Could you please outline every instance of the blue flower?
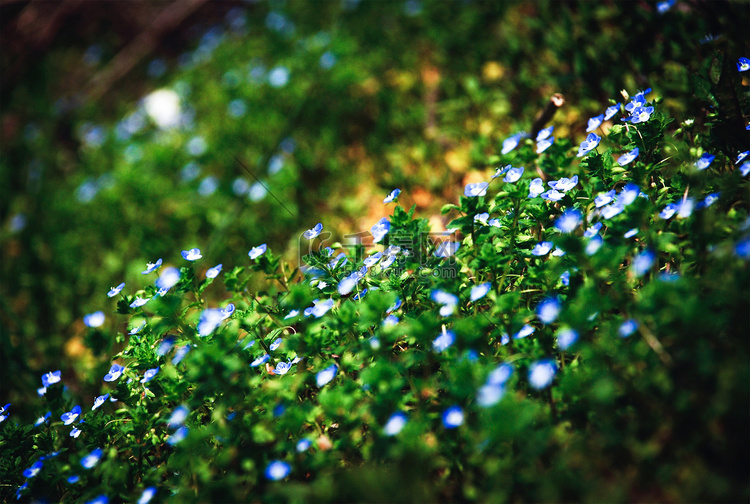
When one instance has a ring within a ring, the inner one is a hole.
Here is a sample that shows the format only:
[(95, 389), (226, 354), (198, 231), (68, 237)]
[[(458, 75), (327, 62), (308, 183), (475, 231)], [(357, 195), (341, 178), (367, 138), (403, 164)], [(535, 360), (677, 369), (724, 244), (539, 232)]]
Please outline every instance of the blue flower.
[(530, 365), (528, 373), (528, 380), (530, 385), (535, 389), (540, 390), (545, 388), (551, 384), (557, 371), (557, 366), (551, 359), (544, 359), (535, 362)]
[(660, 14), (663, 14), (669, 11), (671, 8), (676, 2), (676, 0), (663, 0), (665, 1), (658, 2), (656, 5), (657, 12)]
[(576, 229), (580, 225), (581, 221), (581, 213), (577, 210), (574, 209), (565, 211), (555, 222), (555, 227), (559, 230), (564, 233), (569, 233)]
[(737, 257), (747, 260), (750, 259), (750, 237), (745, 237), (737, 242), (734, 248), (734, 252)]
[(206, 272), (206, 278), (208, 279), (212, 279), (216, 278), (221, 271), (223, 266), (221, 263), (216, 266), (208, 269)]
[(578, 151), (577, 157), (581, 157), (597, 147), (601, 141), (601, 137), (594, 133), (590, 133), (586, 138), (581, 144)]
[(175, 341), (175, 337), (167, 336), (162, 341), (157, 348), (156, 353), (159, 357), (166, 355), (171, 349), (174, 345)]
[[(314, 300), (314, 306), (311, 307), (305, 310), (305, 316), (313, 315), (317, 318), (319, 318), (326, 314), (334, 305), (334, 301), (332, 299), (328, 299), (324, 301)], [(309, 314), (306, 310), (310, 310)]]
[(96, 448), (81, 460), (81, 465), (86, 469), (90, 469), (96, 466), (100, 460), (103, 454), (103, 452), (100, 448)]
[(373, 266), (379, 262), (383, 255), (382, 252), (378, 252), (364, 259), (364, 265), (369, 268)]
[(525, 324), (515, 335), (514, 333), (513, 339), (522, 339), (529, 336), (535, 332), (535, 328), (528, 324)]
[(274, 369), (274, 374), (280, 375), (284, 375), (285, 374), (290, 370), (292, 365), (291, 362), (282, 362), (284, 361), (277, 363), (276, 367)]
[[(453, 256), (460, 247), (460, 242), (454, 242), (446, 241), (439, 244), (434, 254), (436, 257), (443, 258), (447, 258)], [(383, 268), (382, 264), (380, 268)]]
[(283, 339), (282, 338), (278, 338), (272, 342), (269, 346), (269, 350), (274, 351), (278, 348), (279, 348), (282, 343), (283, 343)]
[(604, 120), (608, 120), (610, 119), (619, 112), (620, 108), (620, 103), (611, 106), (606, 109), (604, 116)]
[(501, 153), (504, 155), (510, 152), (517, 147), (522, 137), (525, 136), (523, 133), (519, 133), (508, 138), (504, 141)]
[(559, 298), (555, 297), (551, 297), (543, 300), (537, 307), (537, 316), (543, 323), (548, 324), (552, 323), (557, 317), (561, 309), (561, 304)]
[(69, 435), (74, 438), (78, 438), (82, 431), (79, 429), (75, 427), (71, 430), (71, 431)]
[(594, 225), (586, 229), (583, 236), (586, 238), (591, 238), (597, 235), (602, 227), (604, 225), (600, 222), (599, 222)]
[(27, 478), (32, 478), (36, 476), (39, 472), (41, 469), (43, 465), (41, 461), (36, 461), (32, 466), (27, 469), (23, 471), (23, 476)]
[(160, 277), (156, 280), (155, 285), (160, 289), (164, 289), (168, 290), (178, 283), (180, 276), (180, 271), (176, 268), (172, 267), (168, 267), (161, 273)]
[(463, 424), (464, 418), (464, 414), (462, 410), (459, 406), (455, 405), (448, 408), (443, 412), (442, 417), (442, 421), (445, 428), (450, 429), (456, 428)]
[(635, 332), (639, 326), (638, 322), (632, 319), (628, 319), (621, 324), (618, 330), (620, 337), (625, 338), (629, 336)]
[(750, 155), (750, 150), (748, 151), (746, 151), (739, 153), (735, 161), (735, 165), (739, 163), (749, 155)]
[(336, 364), (332, 364), (332, 365), (324, 369), (316, 374), (316, 383), (318, 387), (322, 387), (334, 379), (337, 374), (338, 370), (338, 366)]
[(459, 300), (457, 296), (440, 290), (433, 290), (431, 293), (431, 299), (439, 304), (441, 304), (440, 315), (444, 317), (450, 316), (454, 312)]
[(389, 232), (390, 228), (390, 223), (387, 218), (383, 217), (376, 224), (372, 226), (371, 231), (374, 238), (374, 243), (379, 243), (385, 236)]
[(553, 189), (560, 192), (566, 192), (570, 190), (576, 186), (578, 182), (578, 176), (576, 175), (571, 178), (564, 177), (557, 181), (551, 181), (547, 184)]
[(189, 431), (187, 427), (183, 425), (178, 428), (167, 440), (167, 442), (171, 447), (182, 441), (186, 438)]
[(92, 411), (95, 410), (105, 403), (108, 398), (111, 396), (108, 392), (107, 394), (96, 397), (94, 403), (92, 407)]
[(750, 171), (750, 161), (746, 161), (746, 162), (739, 166), (739, 170), (742, 176), (743, 177), (747, 176)]
[(232, 303), (228, 303), (225, 307), (220, 309), (222, 320), (225, 320), (231, 317), (231, 316), (235, 311), (235, 305)]
[(108, 504), (109, 502), (109, 497), (104, 494), (102, 494), (90, 500), (85, 502), (85, 504)]
[(133, 301), (129, 306), (132, 308), (136, 308), (144, 306), (147, 303), (152, 299), (150, 298), (146, 298), (136, 297)]
[(125, 283), (124, 282), (115, 287), (111, 288), (111, 289), (107, 294), (108, 297), (113, 297), (120, 293), (123, 288), (125, 287)]
[(715, 156), (708, 153), (704, 153), (699, 160), (694, 163), (695, 167), (699, 170), (704, 170), (709, 167), (714, 160)]
[(264, 354), (264, 355), (255, 359), (250, 365), (250, 367), (256, 367), (267, 362), (267, 361), (271, 359), (269, 354)]
[(737, 64), (738, 72), (744, 72), (750, 70), (750, 59), (744, 57), (740, 57), (738, 60)]
[(383, 201), (384, 204), (387, 204), (391, 202), (395, 201), (401, 192), (401, 190), (399, 189), (394, 189)]
[(620, 156), (617, 161), (620, 166), (625, 166), (630, 163), (638, 157), (639, 151), (638, 147), (635, 147), (634, 149), (627, 153)]
[(501, 400), (505, 393), (505, 389), (503, 386), (495, 384), (487, 383), (478, 389), (477, 404), (482, 407), (489, 407), (495, 404)]
[(536, 154), (540, 154), (546, 151), (554, 142), (555, 138), (554, 137), (550, 137), (545, 139), (537, 141), (537, 145)]
[(322, 231), (323, 227), (322, 223), (318, 223), (312, 228), (308, 230), (303, 233), (303, 236), (309, 240), (311, 240), (319, 236)]
[(486, 381), (489, 384), (498, 385), (503, 386), (512, 375), (513, 373), (513, 369), (512, 365), (503, 363), (496, 367), (489, 375)]
[(529, 189), (529, 193), (528, 198), (535, 198), (540, 194), (544, 192), (544, 187), (543, 182), (541, 178), (536, 178), (531, 181)]
[(293, 309), (284, 317), (285, 321), (286, 319), (293, 318), (299, 315), (299, 310)]
[(557, 334), (557, 342), (559, 350), (566, 350), (575, 343), (578, 339), (579, 335), (575, 330), (569, 328), (565, 328), (560, 330)]
[(587, 127), (586, 132), (591, 132), (598, 128), (602, 123), (604, 120), (604, 114), (603, 114), (596, 116), (589, 119)]
[(183, 424), (189, 415), (190, 411), (185, 405), (180, 405), (174, 409), (168, 421), (168, 427), (173, 428)]
[(402, 306), (402, 302), (400, 298), (398, 297), (397, 296), (396, 300), (393, 305), (390, 306), (386, 311), (386, 313), (390, 313), (397, 310)]
[(614, 199), (615, 195), (615, 190), (613, 189), (605, 193), (601, 193), (595, 197), (595, 204), (596, 208), (599, 208), (610, 203)]
[(619, 201), (616, 202), (601, 208), (600, 213), (601, 217), (605, 219), (609, 219), (623, 212), (625, 206)]
[(543, 199), (556, 202), (561, 200), (565, 195), (565, 194), (556, 190), (552, 189), (540, 194)]
[[(266, 251), (268, 246), (264, 243), (251, 249), (248, 253), (249, 258), (254, 260), (258, 258), (263, 255)], [(321, 228), (322, 230), (322, 226), (321, 224)], [(318, 233), (319, 235), (319, 230)]]
[(384, 431), (385, 435), (390, 436), (398, 435), (406, 425), (408, 418), (406, 414), (402, 412), (397, 412), (392, 415), (386, 423), (384, 427)]
[(507, 183), (513, 183), (519, 180), (522, 176), (524, 172), (524, 168), (522, 167), (515, 168), (511, 167), (508, 171), (503, 180)]
[(146, 323), (144, 320), (139, 326), (131, 328), (131, 329), (128, 333), (129, 335), (133, 335), (137, 334), (145, 327)]
[(569, 286), (570, 278), (570, 272), (566, 270), (566, 271), (561, 274), (559, 278), (563, 286)]
[(600, 249), (603, 244), (603, 239), (599, 236), (595, 236), (589, 240), (585, 248), (585, 253), (589, 256), (593, 255)]
[(648, 249), (635, 256), (631, 264), (630, 271), (637, 277), (642, 276), (650, 270), (656, 258), (656, 256), (654, 252)]
[(145, 371), (144, 376), (140, 383), (144, 384), (152, 380), (160, 370), (160, 366), (156, 368), (148, 369), (149, 370)]
[[(47, 412), (44, 416), (38, 418), (33, 426), (37, 427), (45, 423), (48, 423), (51, 416), (51, 412)], [(2, 413), (3, 409), (0, 409), (0, 413)]]
[(72, 475), (67, 478), (67, 482), (70, 484), (74, 484), (76, 483), (80, 480), (80, 476), (76, 475)]
[(125, 369), (124, 367), (117, 364), (113, 364), (110, 369), (108, 373), (102, 378), (107, 382), (111, 382), (115, 381), (120, 378)]
[(392, 326), (398, 324), (399, 320), (397, 316), (390, 314), (392, 315), (389, 315), (383, 320), (382, 325), (385, 327)]
[(710, 207), (712, 205), (717, 201), (720, 196), (720, 193), (716, 192), (718, 193), (712, 193), (706, 196), (706, 197), (703, 201), (699, 202), (696, 206), (697, 209), (706, 208)]
[(148, 504), (153, 498), (156, 495), (157, 491), (156, 487), (147, 487), (143, 492), (139, 498), (136, 504)]
[(312, 444), (310, 440), (306, 438), (304, 438), (299, 441), (298, 442), (296, 446), (296, 450), (298, 453), (302, 453), (309, 449), (310, 448)]
[(470, 295), (470, 301), (474, 302), (484, 297), (489, 291), (491, 287), (491, 282), (487, 282), (482, 284), (478, 285), (472, 287)]
[(637, 228), (633, 228), (631, 229), (625, 233), (623, 235), (624, 238), (630, 238), (638, 234), (638, 230)]
[(617, 202), (625, 206), (629, 205), (641, 194), (638, 186), (632, 183), (628, 183), (623, 188), (618, 195)]
[(105, 320), (105, 316), (102, 311), (98, 311), (84, 316), (83, 319), (84, 324), (89, 327), (94, 328), (101, 326)]
[(509, 171), (512, 167), (512, 166), (513, 165), (509, 164), (502, 167), (500, 167), (496, 168), (496, 172), (490, 177), (493, 179), (497, 178), (502, 175), (503, 175)]
[(277, 481), (281, 480), (285, 478), (290, 474), (291, 470), (290, 465), (285, 462), (277, 460), (275, 460), (267, 465), (264, 473), (266, 478), (272, 481)]
[(471, 197), (484, 196), (490, 183), (484, 182), (480, 182), (478, 183), (470, 183), (465, 186), (464, 195), (467, 197)]
[(53, 372), (49, 372), (45, 374), (41, 377), (44, 387), (48, 387), (53, 384), (61, 381), (61, 371), (59, 370)]
[(201, 252), (200, 249), (196, 248), (192, 248), (192, 249), (182, 251), (181, 254), (184, 259), (190, 261), (194, 261), (199, 259), (202, 258)]
[(622, 120), (629, 120), (631, 123), (636, 124), (645, 122), (649, 120), (651, 115), (654, 111), (654, 107), (650, 106), (648, 107), (638, 106), (633, 109), (629, 118)]
[(212, 333), (219, 325), (222, 320), (224, 320), (222, 309), (207, 308), (201, 314), (199, 322), (197, 326), (198, 334), (201, 336), (206, 336)]
[(154, 271), (159, 268), (162, 264), (162, 259), (160, 258), (154, 263), (147, 263), (147, 269), (142, 272), (142, 274), (148, 274)]
[(443, 329), (442, 333), (438, 337), (433, 340), (433, 349), (438, 352), (443, 352), (452, 345), (455, 341), (455, 336), (453, 332), (448, 330)]
[(65, 425), (70, 425), (80, 416), (81, 412), (81, 406), (76, 405), (72, 410), (61, 415), (61, 419)]
[(191, 345), (187, 344), (178, 349), (175, 353), (175, 354), (171, 362), (172, 362), (173, 365), (177, 365), (187, 354), (190, 350), (190, 346)]
[(553, 243), (549, 241), (544, 241), (539, 243), (532, 249), (531, 254), (535, 256), (541, 256), (545, 255), (551, 251), (553, 246)]

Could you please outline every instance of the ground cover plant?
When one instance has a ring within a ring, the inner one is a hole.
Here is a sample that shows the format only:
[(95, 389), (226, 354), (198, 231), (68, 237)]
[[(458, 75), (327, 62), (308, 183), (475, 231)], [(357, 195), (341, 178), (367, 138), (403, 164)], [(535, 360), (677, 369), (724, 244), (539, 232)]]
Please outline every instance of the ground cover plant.
[[(341, 217), (294, 208), (285, 191), (294, 185), (292, 173), (278, 171), (288, 184), (258, 180), (254, 190), (269, 192), (268, 205), (282, 216), (270, 240), (216, 207), (207, 233), (152, 241), (134, 276), (123, 272), (91, 297), (81, 318), (83, 377), (74, 379), (51, 359), (22, 398), (4, 406), (0, 415), (0, 464), (3, 500), (108, 502), (568, 501), (748, 501), (748, 481), (750, 222), (750, 148), (748, 124), (750, 62), (728, 42), (697, 63), (688, 86), (696, 97), (675, 107), (659, 81), (621, 91), (599, 102), (578, 131), (564, 112), (586, 98), (566, 93), (565, 107), (536, 121), (510, 119), (514, 127), (498, 138), (476, 137), (472, 144), (474, 170), (435, 196), (444, 228), (419, 204), (407, 186), (393, 183), (377, 188), (378, 206), (367, 214), (367, 231), (344, 227)], [(141, 138), (150, 166), (168, 156), (168, 146), (184, 141), (186, 151), (205, 152), (205, 137), (158, 128)], [(278, 155), (287, 162), (304, 162), (304, 144), (283, 133)], [(100, 161), (118, 145), (112, 138), (83, 158)], [(116, 173), (134, 177), (139, 164), (124, 159)], [(164, 91), (152, 99), (163, 107), (179, 93)], [(649, 16), (668, 15), (673, 3), (654, 5)], [(84, 182), (77, 196), (107, 192), (98, 181), (88, 194)], [(271, 28), (283, 33), (285, 23), (269, 15)], [(288, 74), (270, 71), (266, 78), (279, 84)], [(212, 183), (188, 178), (199, 192)], [(148, 206), (147, 189), (133, 197)], [(210, 141), (221, 145), (221, 128)]]

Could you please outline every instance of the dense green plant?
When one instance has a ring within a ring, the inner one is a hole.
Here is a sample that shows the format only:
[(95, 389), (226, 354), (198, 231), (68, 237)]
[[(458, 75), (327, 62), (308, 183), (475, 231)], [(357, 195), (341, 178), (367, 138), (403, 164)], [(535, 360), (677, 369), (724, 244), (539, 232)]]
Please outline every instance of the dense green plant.
[[(431, 235), (427, 220), (397, 205), (398, 191), (389, 196), (383, 214), (395, 200), (394, 213), (348, 243), (330, 243), (321, 224), (300, 236), (301, 272), (264, 244), (253, 243), (247, 257), (231, 269), (208, 268), (198, 249), (181, 252), (186, 266), (150, 265), (144, 273), (157, 276), (156, 282), (114, 287), (109, 312), (88, 314), (86, 342), (95, 354), (112, 358), (90, 370), (101, 382), (101, 394), (93, 404), (65, 385), (58, 372), (43, 375), (36, 424), (15, 424), (12, 406), (5, 408), (0, 440), (4, 497), (61, 501), (101, 499), (206, 501), (371, 501), (747, 500), (748, 426), (748, 300), (750, 245), (748, 152), (713, 150), (726, 141), (688, 121), (675, 127), (649, 89), (608, 108), (607, 117), (591, 118), (589, 135), (579, 148), (559, 139), (544, 147), (545, 131), (534, 141), (519, 134), (498, 147), (485, 181), (468, 184), (458, 202), (442, 207), (453, 218), (447, 234)], [(749, 97), (734, 73), (730, 76), (745, 108)], [(165, 262), (179, 264), (176, 252)]]

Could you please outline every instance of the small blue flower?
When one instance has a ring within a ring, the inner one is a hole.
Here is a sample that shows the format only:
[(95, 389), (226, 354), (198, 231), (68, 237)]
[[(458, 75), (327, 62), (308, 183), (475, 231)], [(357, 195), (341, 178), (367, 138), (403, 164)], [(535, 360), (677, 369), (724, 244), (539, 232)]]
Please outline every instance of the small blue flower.
[(201, 314), (199, 322), (197, 326), (198, 334), (201, 336), (206, 336), (212, 333), (219, 325), (222, 320), (224, 320), (222, 310), (220, 309), (209, 308), (204, 310)]
[(328, 299), (324, 301), (317, 300), (313, 300), (314, 306), (307, 308), (311, 311), (309, 313), (305, 313), (306, 316), (312, 315), (318, 318), (322, 317), (324, 315), (333, 307), (334, 303), (333, 299)]
[(586, 229), (583, 236), (586, 238), (591, 238), (597, 235), (602, 227), (604, 225), (600, 222), (599, 222), (594, 225)]
[(299, 315), (299, 310), (293, 309), (284, 317), (285, 321), (286, 319), (293, 318)]
[(535, 198), (540, 194), (544, 192), (544, 187), (542, 179), (537, 177), (531, 181), (529, 189), (529, 193), (528, 198)]
[(61, 415), (61, 419), (65, 425), (70, 425), (80, 416), (81, 412), (81, 406), (76, 405), (72, 410)]
[(364, 265), (368, 268), (372, 267), (373, 266), (379, 262), (383, 255), (382, 252), (377, 252), (377, 253), (370, 256), (364, 259)]
[(181, 254), (184, 259), (190, 261), (195, 261), (203, 257), (202, 256), (200, 249), (196, 248), (191, 249), (182, 251)]
[(90, 500), (85, 502), (85, 504), (108, 504), (109, 502), (109, 497), (104, 494), (102, 494)]
[(41, 469), (43, 465), (41, 461), (37, 461), (37, 462), (27, 469), (23, 471), (23, 476), (27, 478), (32, 478), (36, 476), (39, 472)]
[[(51, 412), (47, 412), (44, 416), (38, 418), (33, 426), (37, 427), (45, 423), (48, 423), (50, 418), (51, 418)], [(0, 413), (1, 413), (5, 410), (4, 409), (0, 409)]]
[(651, 115), (654, 111), (654, 107), (650, 106), (648, 107), (638, 106), (633, 109), (629, 118), (622, 120), (629, 120), (632, 124), (636, 124), (646, 122), (649, 120)]
[(148, 504), (153, 498), (156, 495), (157, 491), (156, 487), (147, 487), (143, 492), (139, 498), (136, 504)]
[(591, 132), (598, 128), (602, 123), (604, 120), (604, 114), (601, 114), (601, 115), (590, 118), (588, 121), (586, 132)]
[(387, 218), (383, 217), (376, 224), (372, 226), (371, 231), (374, 238), (374, 243), (379, 243), (385, 236), (389, 232), (390, 228), (390, 223)]
[(557, 342), (559, 350), (566, 350), (575, 343), (578, 339), (579, 335), (575, 330), (569, 328), (565, 328), (560, 330), (557, 334)]
[(448, 408), (443, 412), (442, 417), (442, 421), (445, 428), (450, 429), (456, 428), (463, 424), (464, 418), (464, 414), (462, 409), (459, 406), (455, 405)]
[(628, 183), (623, 188), (618, 195), (617, 202), (623, 206), (627, 206), (634, 202), (637, 197), (641, 194), (640, 190), (638, 186), (632, 183)]
[(739, 170), (742, 176), (742, 177), (746, 177), (750, 171), (750, 161), (746, 161), (741, 165), (739, 166)]
[[(443, 258), (447, 258), (453, 256), (457, 252), (461, 244), (458, 242), (454, 242), (446, 241), (439, 244), (434, 254), (436, 257)], [(385, 268), (382, 264), (380, 268)]]
[(637, 277), (641, 277), (650, 270), (656, 258), (656, 254), (652, 251), (647, 249), (635, 256), (631, 264), (630, 271)]
[(49, 372), (43, 375), (41, 379), (45, 388), (53, 384), (61, 381), (61, 371), (60, 370), (52, 372)]
[(487, 282), (482, 284), (478, 285), (472, 287), (470, 295), (470, 301), (474, 302), (484, 297), (488, 293), (491, 288), (491, 282)]
[(402, 306), (402, 302), (400, 298), (397, 297), (396, 300), (393, 305), (390, 306), (386, 311), (386, 313), (390, 313), (397, 310)]
[(232, 303), (228, 303), (225, 307), (220, 309), (222, 320), (225, 320), (231, 317), (235, 310), (236, 309), (234, 304)]
[(535, 328), (528, 324), (525, 324), (515, 335), (514, 333), (513, 339), (522, 339), (529, 336), (535, 332)]
[(70, 484), (74, 484), (76, 483), (80, 480), (80, 476), (76, 475), (72, 475), (67, 478), (67, 482)]
[(629, 336), (635, 332), (639, 326), (638, 322), (632, 319), (628, 319), (621, 324), (618, 330), (620, 337), (625, 338)]
[(128, 333), (129, 335), (133, 335), (137, 334), (145, 327), (146, 323), (144, 320), (139, 326), (131, 328), (131, 329)]
[(180, 405), (174, 409), (168, 421), (168, 427), (173, 428), (183, 424), (189, 415), (190, 411), (185, 405)]
[(303, 233), (303, 236), (309, 240), (311, 240), (319, 236), (322, 231), (323, 227), (322, 223), (318, 223), (312, 228), (308, 230)]
[(385, 435), (390, 436), (394, 436), (401, 432), (405, 426), (408, 420), (408, 418), (406, 414), (402, 412), (397, 412), (392, 415), (386, 423), (384, 427), (384, 431)]
[(602, 247), (603, 243), (603, 239), (599, 236), (595, 236), (590, 239), (587, 243), (585, 249), (585, 253), (589, 256), (593, 255)]
[(162, 259), (160, 258), (154, 263), (147, 263), (147, 269), (142, 272), (142, 274), (148, 274), (154, 271), (159, 268), (162, 264)]
[(75, 427), (71, 430), (71, 431), (69, 435), (74, 438), (78, 438), (82, 431), (79, 429)]
[(581, 157), (588, 153), (597, 147), (601, 141), (601, 137), (594, 133), (590, 133), (587, 137), (581, 144), (577, 153), (577, 157)]
[(83, 319), (84, 324), (89, 327), (94, 328), (101, 326), (105, 321), (105, 316), (102, 311), (98, 311), (84, 316)]
[(744, 57), (740, 57), (738, 60), (737, 64), (738, 72), (744, 72), (750, 70), (750, 59)]
[(563, 286), (569, 286), (570, 278), (570, 273), (569, 271), (565, 271), (565, 272), (561, 274), (559, 278)]
[(530, 385), (535, 389), (540, 390), (545, 388), (551, 384), (557, 371), (557, 366), (552, 360), (544, 359), (533, 363), (530, 365), (528, 373), (528, 380)]
[(535, 256), (541, 256), (545, 255), (551, 251), (553, 246), (553, 243), (549, 241), (544, 241), (539, 243), (532, 249), (531, 254)]
[(270, 360), (270, 355), (268, 354), (264, 354), (264, 355), (255, 359), (250, 365), (250, 367), (255, 367), (260, 366), (260, 365), (265, 363)]
[(272, 481), (277, 481), (281, 480), (285, 478), (290, 474), (291, 470), (290, 465), (285, 462), (277, 460), (274, 460), (267, 466), (264, 474), (266, 478)]
[(549, 201), (553, 201), (557, 202), (561, 200), (565, 195), (565, 194), (554, 189), (551, 189), (541, 194), (542, 198)]
[(564, 233), (569, 233), (573, 231), (580, 225), (581, 221), (581, 213), (577, 210), (574, 209), (565, 211), (555, 222), (555, 227), (559, 230)]
[(178, 283), (180, 276), (180, 272), (177, 268), (173, 267), (169, 267), (163, 270), (159, 278), (156, 280), (155, 285), (160, 289), (164, 289), (168, 290)]
[(604, 120), (608, 120), (610, 119), (619, 112), (620, 108), (620, 103), (611, 106), (606, 109), (604, 116)]
[(277, 363), (276, 367), (274, 369), (274, 374), (281, 375), (283, 375), (287, 373), (291, 368), (292, 364), (289, 362), (282, 362), (284, 361)]
[(392, 202), (396, 200), (401, 192), (401, 189), (394, 189), (383, 201), (384, 205)]
[(600, 213), (601, 217), (605, 219), (609, 219), (623, 212), (624, 210), (624, 205), (619, 201), (616, 202), (601, 208)]
[(706, 197), (703, 201), (699, 202), (696, 206), (698, 209), (703, 208), (707, 208), (714, 204), (719, 198), (720, 197), (720, 193), (716, 192), (718, 193), (712, 193), (706, 196)]
[(173, 347), (175, 342), (175, 338), (170, 336), (166, 336), (162, 341), (157, 348), (156, 353), (159, 357), (166, 355)]
[(216, 278), (221, 271), (222, 269), (223, 263), (222, 265), (221, 263), (216, 266), (208, 269), (206, 272), (206, 278), (208, 279), (212, 279)]
[(470, 183), (465, 186), (464, 195), (467, 197), (471, 197), (484, 196), (490, 183), (484, 182), (480, 182), (478, 183)]
[[(267, 249), (267, 245), (265, 243), (251, 249), (248, 253), (249, 258), (254, 260), (257, 259), (265, 253)], [(321, 228), (322, 230), (322, 225)]]
[(397, 316), (390, 314), (392, 315), (388, 315), (383, 321), (382, 324), (385, 328), (386, 327), (392, 326), (398, 324), (399, 320)]
[(171, 446), (173, 446), (184, 440), (189, 432), (189, 429), (183, 425), (178, 428), (167, 440), (167, 443)]
[(704, 170), (708, 168), (714, 160), (715, 156), (708, 153), (704, 153), (699, 160), (694, 163), (695, 167), (699, 170)]
[(92, 411), (97, 409), (98, 408), (103, 405), (110, 396), (109, 392), (107, 394), (96, 397), (94, 403), (92, 407)]
[(123, 288), (125, 287), (125, 283), (124, 282), (115, 287), (111, 288), (111, 289), (107, 294), (108, 297), (113, 297), (120, 293)]
[(595, 204), (596, 208), (599, 208), (610, 203), (614, 199), (615, 195), (615, 190), (613, 189), (605, 193), (601, 193), (595, 197)]
[(524, 172), (524, 167), (513, 168), (513, 167), (509, 169), (504, 178), (503, 181), (507, 183), (514, 183), (519, 180), (522, 176)]
[(734, 248), (734, 252), (737, 257), (747, 260), (750, 259), (750, 237), (745, 237), (737, 242)]
[(104, 381), (111, 382), (115, 381), (120, 378), (120, 377), (124, 371), (124, 367), (117, 364), (113, 364), (110, 369), (108, 373), (104, 377)]
[(304, 438), (299, 441), (298, 442), (296, 446), (296, 450), (298, 453), (302, 453), (306, 451), (311, 447), (312, 443), (309, 439), (305, 438)]
[(497, 178), (503, 175), (509, 171), (512, 167), (512, 164), (508, 164), (503, 167), (500, 167), (496, 168), (496, 172), (490, 177), (493, 179)]
[(537, 316), (543, 323), (548, 324), (552, 323), (557, 317), (561, 309), (561, 304), (559, 298), (555, 297), (550, 297), (543, 300), (537, 307)]
[(663, 14), (669, 11), (676, 2), (676, 0), (663, 0), (665, 1), (658, 2), (656, 5), (657, 12), (660, 14)]
[(322, 387), (334, 379), (337, 374), (338, 370), (338, 366), (336, 364), (332, 364), (332, 365), (324, 369), (316, 374), (316, 383), (318, 387)]
[(737, 164), (741, 162), (743, 160), (749, 155), (750, 155), (750, 150), (748, 151), (746, 151), (739, 153), (735, 161), (735, 164)]
[(272, 342), (269, 347), (269, 350), (274, 351), (278, 348), (279, 348), (282, 343), (283, 343), (283, 339), (282, 338), (278, 338)]
[(477, 404), (482, 407), (489, 407), (499, 402), (505, 394), (505, 390), (504, 386), (488, 383), (478, 389)]
[(190, 346), (191, 345), (187, 344), (178, 349), (175, 353), (175, 354), (171, 362), (172, 362), (173, 365), (177, 365), (187, 354), (190, 350)]
[(442, 333), (438, 337), (433, 340), (433, 349), (438, 352), (443, 352), (452, 345), (455, 341), (455, 334), (451, 331), (444, 329)]
[(632, 228), (623, 235), (624, 238), (630, 238), (638, 234), (638, 229), (636, 228)]
[(630, 163), (638, 157), (639, 151), (638, 147), (635, 147), (634, 149), (627, 153), (620, 156), (617, 161), (620, 166), (625, 166)]
[(498, 385), (503, 386), (512, 375), (513, 373), (513, 367), (509, 364), (503, 363), (498, 366), (491, 372), (486, 381), (489, 384)]
[(152, 380), (160, 370), (160, 366), (156, 368), (148, 369), (144, 374), (144, 378), (139, 382), (143, 384)]
[(100, 448), (96, 448), (81, 460), (81, 465), (86, 469), (90, 469), (96, 466), (100, 460), (103, 454), (103, 452)]
[(524, 133), (520, 133), (510, 137), (504, 141), (501, 153), (504, 155), (510, 152), (516, 148), (519, 143), (521, 138), (526, 135), (522, 134)]
[(564, 177), (557, 181), (551, 181), (547, 184), (553, 189), (560, 192), (566, 192), (574, 188), (577, 184), (579, 180), (577, 174), (571, 178)]
[(557, 247), (552, 251), (551, 255), (556, 257), (560, 257), (565, 255), (565, 251), (564, 251), (558, 247)]
[(550, 147), (553, 145), (555, 139), (554, 137), (550, 137), (542, 140), (538, 140), (537, 143), (536, 154), (540, 154), (544, 152)]
[(152, 299), (150, 298), (146, 298), (136, 297), (133, 301), (129, 306), (132, 308), (136, 308), (144, 306), (147, 303)]
[(550, 137), (553, 130), (554, 130), (554, 126), (550, 126), (541, 130), (540, 130), (536, 137), (535, 141), (538, 142), (542, 141), (549, 138)]

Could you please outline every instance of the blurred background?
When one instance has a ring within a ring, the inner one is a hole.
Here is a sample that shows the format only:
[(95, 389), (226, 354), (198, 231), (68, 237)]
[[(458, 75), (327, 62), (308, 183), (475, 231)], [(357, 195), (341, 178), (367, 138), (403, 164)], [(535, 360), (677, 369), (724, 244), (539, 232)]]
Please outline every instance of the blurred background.
[[(369, 228), (390, 211), (381, 201), (393, 188), (402, 188), (402, 206), (416, 204), (418, 214), (431, 219), (435, 231), (441, 230), (440, 206), (457, 200), (464, 185), (492, 174), (503, 139), (528, 129), (553, 92), (561, 92), (567, 100), (553, 122), (557, 139), (579, 143), (589, 117), (600, 114), (625, 89), (632, 94), (650, 86), (675, 118), (700, 120), (701, 103), (692, 94), (690, 83), (715, 51), (747, 57), (748, 2), (480, 1), (220, 1), (191, 0), (127, 2), (7, 0), (0, 5), (1, 39), (0, 275), (0, 403), (14, 402), (15, 415), (28, 416), (42, 373), (61, 368), (65, 382), (87, 396), (98, 390), (85, 371), (110, 356), (113, 334), (125, 331), (126, 317), (115, 314), (115, 299), (107, 298), (108, 289), (124, 281), (130, 294), (154, 280), (140, 275), (150, 261), (183, 266), (180, 250), (201, 247), (204, 269), (223, 262), (225, 270), (247, 263), (247, 250), (262, 243), (295, 263), (299, 233), (321, 222), (335, 237)], [(83, 315), (99, 310), (107, 315), (102, 331), (90, 331), (82, 322)]]

